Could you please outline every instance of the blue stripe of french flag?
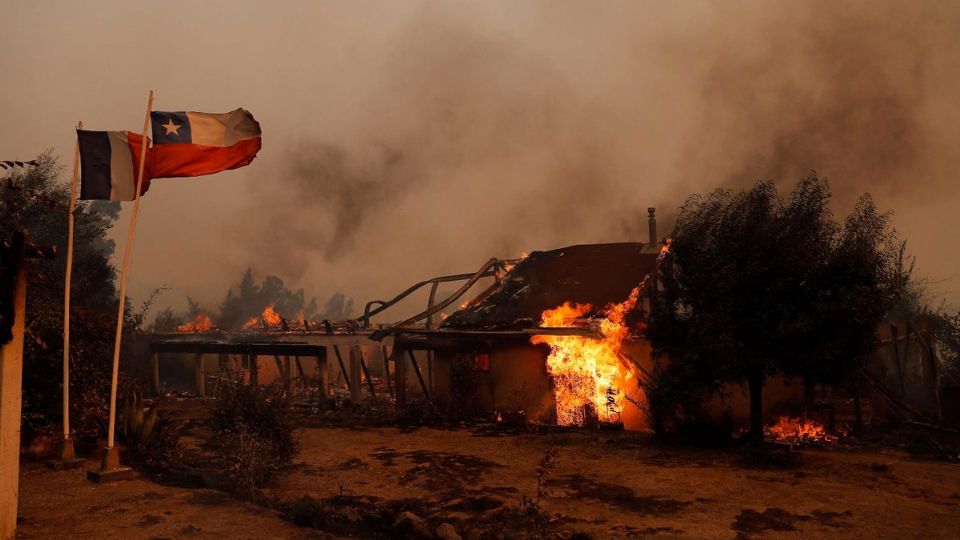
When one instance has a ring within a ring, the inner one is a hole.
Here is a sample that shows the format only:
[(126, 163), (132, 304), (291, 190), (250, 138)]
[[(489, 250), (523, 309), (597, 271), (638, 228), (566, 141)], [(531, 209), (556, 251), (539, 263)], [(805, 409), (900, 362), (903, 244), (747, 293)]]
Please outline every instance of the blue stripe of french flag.
[[(81, 164), (81, 182), (80, 199), (127, 201), (134, 200), (140, 158), (142, 135), (126, 131), (97, 131), (77, 130)], [(147, 191), (151, 177), (150, 164), (150, 151), (148, 147), (141, 195)], [(146, 142), (149, 148), (149, 137)]]

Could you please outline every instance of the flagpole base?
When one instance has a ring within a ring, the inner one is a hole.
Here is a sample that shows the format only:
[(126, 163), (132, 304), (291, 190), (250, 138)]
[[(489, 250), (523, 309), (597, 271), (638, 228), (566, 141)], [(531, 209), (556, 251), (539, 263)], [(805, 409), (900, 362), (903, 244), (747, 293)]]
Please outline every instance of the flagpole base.
[(116, 446), (104, 448), (101, 461), (101, 465), (99, 469), (92, 469), (87, 471), (87, 479), (97, 483), (104, 483), (133, 478), (136, 473), (131, 467), (120, 466), (119, 454), (119, 450)]
[(56, 470), (61, 470), (80, 468), (86, 460), (76, 457), (73, 440), (69, 438), (65, 438), (60, 442), (60, 446), (57, 458), (46, 462), (46, 467)]

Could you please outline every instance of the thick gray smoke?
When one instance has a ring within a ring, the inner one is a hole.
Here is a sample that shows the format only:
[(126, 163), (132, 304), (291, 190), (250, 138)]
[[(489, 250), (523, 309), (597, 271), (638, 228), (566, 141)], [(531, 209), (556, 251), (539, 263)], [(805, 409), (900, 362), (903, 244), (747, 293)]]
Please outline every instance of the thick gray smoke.
[[(853, 4), (760, 2), (743, 4), (621, 4), (600, 14), (588, 5), (548, 3), (497, 16), (465, 12), (466, 6), (428, 5), (394, 31), (386, 48), (372, 52), (372, 68), (356, 81), (359, 98), (345, 130), (299, 143), (274, 163), (271, 180), (256, 184), (254, 220), (244, 222), (239, 233), (253, 266), (308, 284), (331, 276), (354, 297), (367, 298), (402, 289), (408, 282), (440, 273), (472, 270), (489, 257), (515, 257), (521, 252), (583, 242), (646, 240), (646, 206), (660, 207), (660, 232), (667, 232), (675, 208), (691, 193), (773, 179), (787, 187), (812, 169), (831, 180), (840, 213), (862, 192), (873, 192), (881, 208), (897, 210), (898, 226), (911, 241), (910, 221), (924, 205), (941, 197), (956, 200), (957, 126), (958, 8), (869, 1)], [(942, 254), (919, 243), (922, 267), (945, 275), (958, 256)]]

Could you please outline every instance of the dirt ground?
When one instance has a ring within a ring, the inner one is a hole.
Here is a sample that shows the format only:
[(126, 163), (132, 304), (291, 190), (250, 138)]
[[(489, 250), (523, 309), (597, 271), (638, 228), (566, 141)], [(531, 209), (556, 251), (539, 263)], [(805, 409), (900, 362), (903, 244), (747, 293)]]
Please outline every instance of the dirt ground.
[[(39, 463), (21, 463), (19, 519), (16, 538), (239, 538), (316, 538), (316, 532), (301, 528), (281, 519), (276, 511), (236, 500), (225, 493), (207, 488), (189, 489), (161, 485), (143, 474), (136, 478), (102, 485), (87, 481), (84, 470), (52, 471)], [(97, 463), (91, 460), (85, 464), (86, 469), (96, 467)]]
[(391, 517), (406, 509), (423, 518), (431, 529), (448, 522), (462, 535), (484, 538), (542, 536), (553, 538), (665, 537), (669, 538), (957, 538), (960, 527), (960, 465), (917, 460), (892, 449), (865, 449), (841, 444), (797, 451), (798, 463), (785, 467), (761, 468), (746, 466), (736, 453), (658, 445), (636, 434), (608, 432), (529, 433), (484, 425), (446, 429), (361, 426), (341, 423), (306, 427), (300, 432), (301, 451), (290, 469), (262, 493), (268, 507), (237, 501), (214, 489), (164, 486), (147, 476), (103, 486), (87, 482), (80, 471), (53, 472), (35, 464), (25, 464), (21, 477), (20, 538), (78, 537), (175, 538), (190, 536), (235, 538), (386, 537), (399, 535), (383, 526), (385, 507)]

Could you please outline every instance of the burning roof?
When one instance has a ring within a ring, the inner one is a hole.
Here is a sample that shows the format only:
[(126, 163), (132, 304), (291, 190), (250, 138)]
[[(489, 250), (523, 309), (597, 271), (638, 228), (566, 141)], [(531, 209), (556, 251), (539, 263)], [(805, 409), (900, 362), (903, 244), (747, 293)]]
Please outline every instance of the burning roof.
[(471, 328), (478, 329), (505, 330), (538, 327), (543, 312), (566, 302), (589, 304), (595, 307), (583, 317), (590, 317), (609, 304), (623, 301), (640, 282), (655, 268), (659, 247), (641, 243), (610, 243), (571, 246), (554, 250), (534, 252), (514, 266), (504, 278), (500, 286), (486, 297), (478, 299), (445, 319), (440, 328), (455, 329)]

